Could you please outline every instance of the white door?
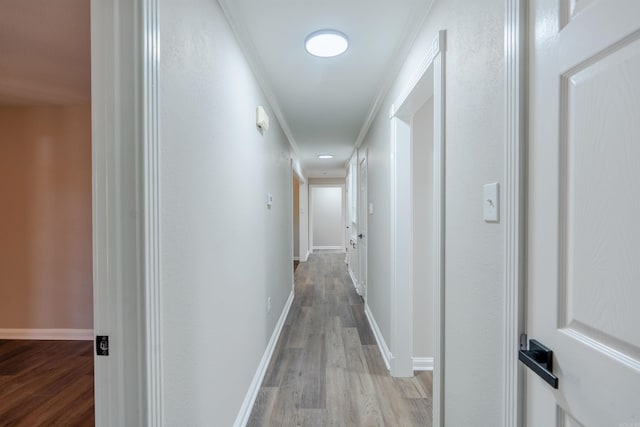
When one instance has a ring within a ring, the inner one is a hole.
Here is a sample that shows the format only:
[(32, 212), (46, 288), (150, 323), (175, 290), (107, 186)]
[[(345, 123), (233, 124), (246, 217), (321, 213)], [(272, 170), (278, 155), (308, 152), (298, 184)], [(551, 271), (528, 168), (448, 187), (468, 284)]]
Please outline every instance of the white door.
[(357, 221), (358, 229), (358, 242), (357, 242), (359, 262), (358, 292), (366, 301), (367, 281), (367, 243), (368, 239), (367, 234), (368, 210), (367, 183), (367, 158), (366, 154), (359, 163), (358, 184), (359, 189), (358, 202), (359, 209)]
[(527, 335), (554, 351), (553, 370), (558, 379), (558, 390), (554, 389), (528, 368), (526, 376), (526, 426), (640, 427), (640, 0), (531, 0), (530, 5), (530, 137), (529, 141)]

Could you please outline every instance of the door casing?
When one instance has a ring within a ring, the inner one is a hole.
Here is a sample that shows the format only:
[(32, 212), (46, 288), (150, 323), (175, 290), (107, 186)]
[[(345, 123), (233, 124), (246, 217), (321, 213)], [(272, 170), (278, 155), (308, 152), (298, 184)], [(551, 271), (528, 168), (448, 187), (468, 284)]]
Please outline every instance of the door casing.
[(161, 336), (160, 251), (159, 214), (160, 210), (158, 85), (159, 63), (159, 0), (91, 0), (92, 157), (94, 300), (94, 330), (97, 335), (108, 335), (110, 339), (109, 356), (94, 356), (95, 374), (95, 419), (97, 427), (133, 425), (157, 426), (162, 424)]
[(431, 96), (434, 100), (433, 171), (433, 273), (434, 360), (433, 383), (433, 426), (444, 426), (443, 409), (444, 385), (443, 381), (444, 341), (444, 251), (445, 139), (445, 69), (446, 31), (440, 30), (431, 48), (414, 73), (407, 86), (392, 105), (390, 113), (391, 127), (391, 288), (391, 375), (401, 377), (413, 376), (413, 251), (411, 221), (407, 219), (412, 217), (412, 160), (411, 155), (412, 133), (412, 117)]

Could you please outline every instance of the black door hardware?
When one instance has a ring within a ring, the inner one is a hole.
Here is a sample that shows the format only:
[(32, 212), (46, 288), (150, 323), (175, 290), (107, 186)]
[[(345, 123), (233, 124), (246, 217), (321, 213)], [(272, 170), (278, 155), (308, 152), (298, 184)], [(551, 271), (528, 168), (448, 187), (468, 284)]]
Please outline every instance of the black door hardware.
[(519, 360), (532, 370), (555, 389), (558, 389), (558, 377), (553, 374), (553, 351), (549, 349), (537, 341), (533, 339), (529, 341), (529, 350), (523, 349), (519, 350)]
[(361, 239), (365, 236), (363, 234), (359, 234), (358, 237), (359, 238)]
[(109, 336), (96, 336), (96, 343), (95, 341), (96, 349), (96, 354), (99, 356), (109, 356)]

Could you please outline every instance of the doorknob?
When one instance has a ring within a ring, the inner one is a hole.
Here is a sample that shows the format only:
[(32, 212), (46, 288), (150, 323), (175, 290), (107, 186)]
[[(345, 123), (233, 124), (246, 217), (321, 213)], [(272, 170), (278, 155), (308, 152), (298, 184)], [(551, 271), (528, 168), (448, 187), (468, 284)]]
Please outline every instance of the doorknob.
[(362, 239), (364, 236), (362, 233), (360, 234), (358, 234), (358, 238)]
[(558, 377), (553, 374), (553, 351), (543, 345), (537, 341), (533, 339), (529, 341), (529, 350), (523, 349), (519, 350), (519, 360), (532, 370), (555, 389), (558, 389)]

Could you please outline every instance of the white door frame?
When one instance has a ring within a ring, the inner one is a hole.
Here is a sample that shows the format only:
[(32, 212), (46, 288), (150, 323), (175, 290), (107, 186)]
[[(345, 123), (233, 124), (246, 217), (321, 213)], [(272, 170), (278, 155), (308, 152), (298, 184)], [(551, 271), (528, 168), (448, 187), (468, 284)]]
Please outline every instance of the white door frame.
[[(368, 301), (367, 283), (368, 279), (368, 197), (368, 148), (357, 150), (356, 161), (356, 172), (357, 176), (356, 189), (357, 194), (356, 207), (357, 205), (356, 219), (357, 235), (363, 234), (363, 238), (359, 239), (356, 243), (358, 261), (357, 289), (364, 301), (366, 310), (368, 310), (367, 300)], [(367, 180), (364, 179), (361, 174), (361, 169), (363, 162), (366, 166), (367, 172)], [(361, 197), (360, 189), (364, 182), (367, 192), (364, 197)]]
[(522, 426), (524, 411), (524, 370), (518, 359), (518, 351), (520, 347), (520, 338), (525, 330), (525, 305), (526, 291), (524, 282), (525, 262), (524, 258), (526, 214), (525, 206), (526, 192), (526, 159), (527, 101), (526, 44), (528, 28), (527, 21), (528, 2), (524, 0), (505, 0), (505, 42), (504, 46), (505, 62), (505, 164), (504, 184), (502, 189), (503, 219), (505, 230), (504, 288), (503, 339), (503, 395), (504, 401), (503, 426)]
[(158, 426), (162, 424), (161, 390), (161, 327), (159, 219), (160, 211), (158, 85), (159, 59), (159, 0), (91, 0), (92, 128), (93, 249), (94, 279), (94, 328), (96, 335), (108, 335), (110, 339), (109, 356), (95, 356), (95, 419), (97, 427), (135, 425)]
[(391, 375), (404, 377), (413, 376), (413, 279), (413, 252), (411, 219), (412, 211), (412, 161), (411, 157), (412, 117), (430, 97), (434, 97), (433, 194), (433, 260), (434, 360), (433, 383), (433, 426), (443, 426), (444, 322), (444, 270), (445, 150), (445, 67), (446, 31), (438, 31), (432, 47), (415, 71), (406, 88), (392, 105), (390, 113), (391, 127), (391, 315)]

